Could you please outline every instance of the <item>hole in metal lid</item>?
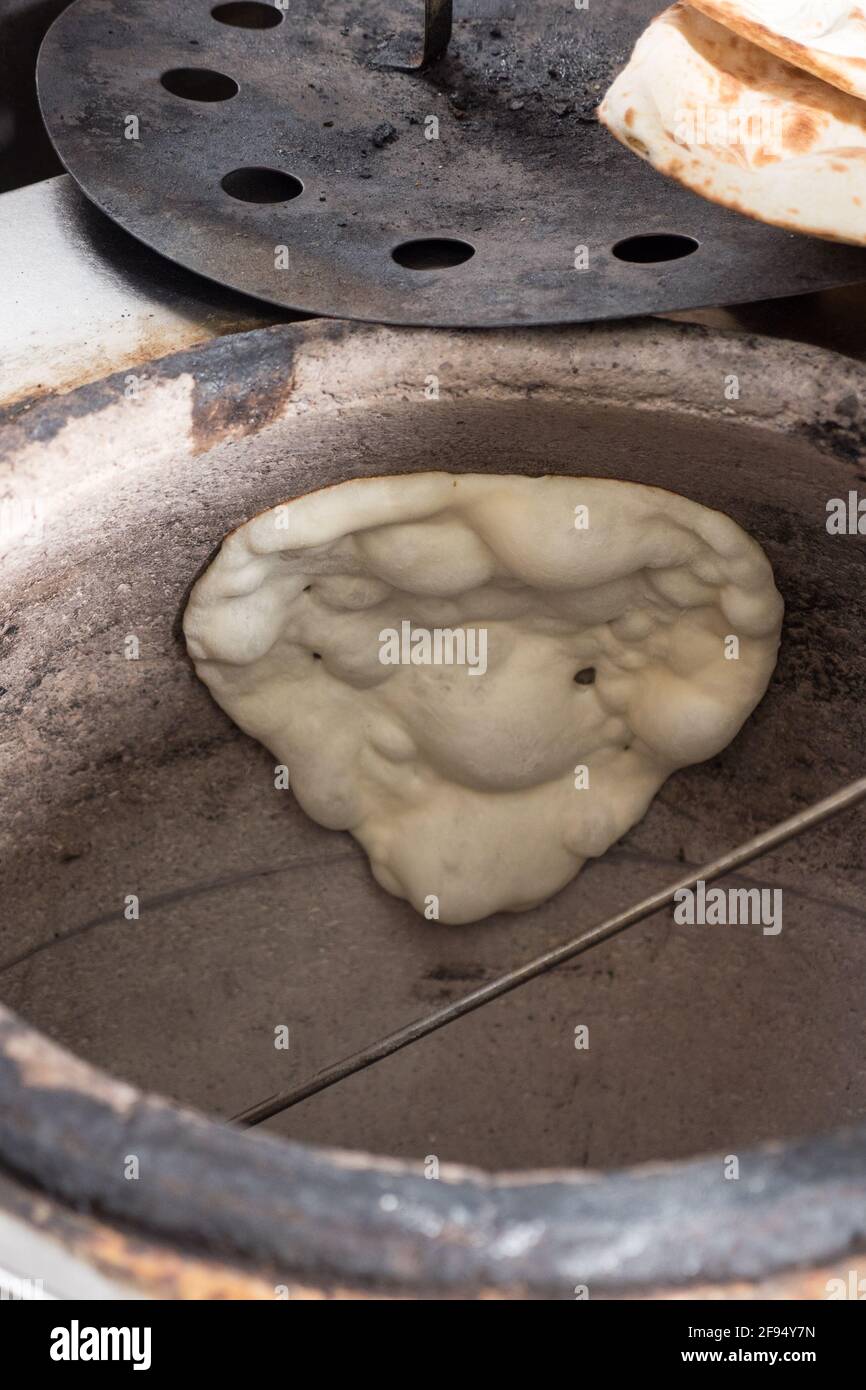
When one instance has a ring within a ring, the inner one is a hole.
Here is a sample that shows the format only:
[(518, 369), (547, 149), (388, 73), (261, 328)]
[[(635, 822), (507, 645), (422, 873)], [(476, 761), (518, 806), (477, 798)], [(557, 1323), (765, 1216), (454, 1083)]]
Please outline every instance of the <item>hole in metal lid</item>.
[(266, 167), (251, 166), (236, 169), (226, 174), (221, 180), (221, 186), (226, 193), (240, 201), (263, 204), (270, 204), (286, 202), (299, 196), (303, 191), (303, 183), (292, 175)]
[(262, 3), (258, 0), (231, 0), (231, 2), (219, 4), (211, 10), (212, 17), (221, 23), (237, 27), (262, 30), (274, 27), (281, 23), (284, 16), (282, 10), (272, 3)]
[(454, 238), (417, 238), (402, 243), (392, 250), (392, 258), (403, 267), (414, 270), (429, 270), (455, 267), (469, 260), (475, 253), (475, 248), (467, 242)]
[(217, 102), (227, 100), (235, 96), (239, 90), (238, 83), (229, 76), (213, 70), (202, 68), (176, 68), (163, 73), (160, 78), (161, 85), (172, 94), (187, 100), (203, 102)]
[(626, 238), (616, 243), (612, 248), (614, 256), (623, 261), (642, 264), (646, 264), (677, 260), (690, 255), (699, 248), (699, 242), (690, 236), (664, 233), (639, 235)]

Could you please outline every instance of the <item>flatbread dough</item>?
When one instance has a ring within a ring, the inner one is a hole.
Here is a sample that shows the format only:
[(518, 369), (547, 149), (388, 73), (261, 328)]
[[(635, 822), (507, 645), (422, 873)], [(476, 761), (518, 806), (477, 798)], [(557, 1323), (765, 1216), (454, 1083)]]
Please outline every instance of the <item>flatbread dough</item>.
[(866, 98), (866, 14), (863, 7), (848, 0), (689, 0), (690, 4), (729, 29), (790, 63), (859, 98)]
[[(308, 814), (325, 827), (350, 830), (365, 847), (378, 883), (429, 917), (456, 924), (535, 905), (568, 883), (588, 857), (600, 855), (645, 813), (653, 796), (672, 770), (714, 756), (732, 739), (763, 694), (775, 663), (783, 606), (760, 546), (728, 517), (661, 489), (595, 478), (420, 473), (349, 481), (271, 508), (231, 534), (192, 592), (184, 622), (189, 652), (219, 705), (288, 767), (295, 796)], [(477, 654), (484, 645), (484, 670), (464, 664), (383, 664), (387, 633), (406, 633), (461, 631)]]
[(660, 170), (710, 200), (772, 224), (836, 240), (866, 245), (866, 105), (762, 50), (692, 9), (678, 3), (658, 17), (639, 39), (627, 66), (614, 82), (599, 109), (599, 119), (620, 140)]

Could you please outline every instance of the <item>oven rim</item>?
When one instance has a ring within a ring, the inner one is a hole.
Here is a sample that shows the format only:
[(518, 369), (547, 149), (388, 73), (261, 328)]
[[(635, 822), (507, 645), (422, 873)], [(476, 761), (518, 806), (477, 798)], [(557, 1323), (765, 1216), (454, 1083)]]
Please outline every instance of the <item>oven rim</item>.
[[(329, 1288), (344, 1284), (368, 1293), (450, 1296), (519, 1293), (570, 1299), (585, 1284), (591, 1296), (633, 1296), (649, 1290), (752, 1283), (797, 1269), (815, 1272), (832, 1260), (866, 1249), (866, 1125), (758, 1147), (740, 1156), (747, 1175), (738, 1182), (719, 1181), (721, 1155), (607, 1172), (487, 1173), (443, 1165), (438, 1182), (426, 1180), (419, 1166), (242, 1132), (166, 1100), (139, 1091), (85, 1063), (0, 1005), (0, 1177), (47, 1195), (62, 1214), (83, 1211), (116, 1223), (134, 1236)], [(866, 400), (866, 366), (819, 348), (679, 324), (641, 321), (587, 328), (514, 330), (510, 338), (552, 342), (652, 341), (659, 354), (712, 364), (715, 372), (732, 351), (760, 357), (765, 382), (773, 379), (789, 413), (783, 427), (810, 430), (827, 452), (851, 460), (852, 437), (827, 430), (827, 404), (855, 385)], [(254, 331), (161, 359), (154, 366), (157, 374), (264, 391), (273, 383), (274, 363), (343, 342), (362, 352), (378, 334), (407, 342), (425, 330), (386, 330), (363, 325), (310, 322)], [(7, 412), (9, 443), (48, 439), (70, 417), (97, 412), (117, 396), (102, 380)], [(121, 1161), (130, 1151), (146, 1157), (150, 1176), (144, 1183), (124, 1180)], [(671, 361), (655, 367), (656, 378), (679, 384)], [(427, 334), (464, 343), (486, 334)]]

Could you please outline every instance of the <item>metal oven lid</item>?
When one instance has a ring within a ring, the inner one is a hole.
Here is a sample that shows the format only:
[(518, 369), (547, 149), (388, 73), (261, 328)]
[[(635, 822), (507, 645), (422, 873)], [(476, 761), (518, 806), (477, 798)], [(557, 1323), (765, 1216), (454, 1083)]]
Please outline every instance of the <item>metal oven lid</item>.
[[(657, 5), (657, 0), (615, 0), (582, 9), (564, 0), (466, 0), (458, 5), (449, 41), (450, 0), (372, 0), (361, 9), (345, 0), (278, 0), (213, 5), (205, 0), (77, 0), (57, 20), (44, 41), (37, 72), (43, 115), (59, 156), (89, 198), (135, 237), (179, 264), (237, 290), (297, 312), (393, 324), (474, 327), (569, 323), (771, 298), (866, 280), (866, 251), (772, 228), (698, 198), (623, 149), (594, 119), (595, 107)], [(418, 56), (427, 15), (427, 62)]]

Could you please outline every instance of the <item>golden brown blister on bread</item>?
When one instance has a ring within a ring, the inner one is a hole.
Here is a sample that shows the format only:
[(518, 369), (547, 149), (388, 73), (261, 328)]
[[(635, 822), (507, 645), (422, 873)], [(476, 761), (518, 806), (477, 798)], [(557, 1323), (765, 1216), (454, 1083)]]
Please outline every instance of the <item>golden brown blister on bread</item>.
[(787, 13), (790, 7), (767, 0), (688, 0), (689, 4), (728, 29), (787, 62), (858, 98), (866, 98), (866, 14), (860, 6), (850, 4), (850, 0), (840, 0), (831, 11), (819, 6), (825, 19), (803, 20), (803, 6), (793, 7), (793, 13)]
[(658, 17), (639, 39), (628, 65), (614, 82), (599, 109), (599, 120), (623, 143), (662, 172), (711, 201), (788, 230), (861, 245), (866, 244), (866, 104), (778, 58), (689, 7), (678, 3)]

